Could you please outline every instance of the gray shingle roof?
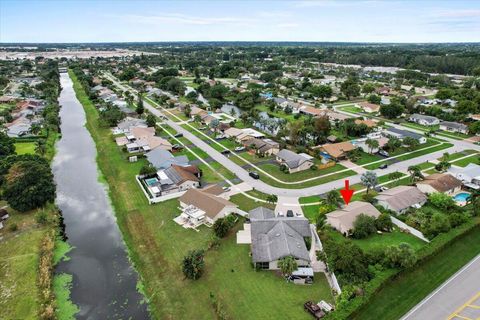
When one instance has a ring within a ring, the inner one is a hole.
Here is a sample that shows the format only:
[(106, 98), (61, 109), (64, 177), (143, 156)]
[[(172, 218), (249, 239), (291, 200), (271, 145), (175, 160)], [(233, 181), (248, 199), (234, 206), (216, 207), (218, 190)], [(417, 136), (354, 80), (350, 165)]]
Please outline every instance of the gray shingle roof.
[(278, 152), (277, 157), (283, 160), (288, 167), (292, 169), (296, 168), (303, 164), (304, 162), (309, 161), (311, 161), (302, 156), (298, 154), (287, 149), (283, 149)]
[(176, 164), (182, 166), (186, 166), (189, 162), (188, 158), (184, 155), (175, 157), (168, 151), (160, 148), (156, 148), (146, 154), (147, 159), (155, 168), (160, 169), (164, 169), (169, 168), (172, 164)]
[(410, 118), (422, 120), (433, 123), (433, 122), (438, 121), (438, 118), (432, 116), (417, 114), (412, 114), (410, 117)]
[(287, 256), (292, 256), (295, 258), (310, 261), (309, 253), (305, 244), (304, 237), (311, 237), (311, 233), (309, 223), (307, 219), (303, 217), (294, 217), (290, 218), (284, 217), (273, 217), (273, 211), (263, 208), (258, 208), (253, 210), (249, 213), (251, 221), (252, 257), (254, 263), (259, 262), (268, 262), (277, 260)]
[(444, 126), (448, 128), (451, 128), (459, 130), (466, 130), (469, 128), (465, 125), (460, 123), (454, 122), (452, 122), (444, 121), (439, 124), (442, 126)]
[(410, 131), (394, 128), (391, 128), (387, 129), (387, 135), (388, 133), (389, 132), (406, 137), (411, 137), (417, 139), (419, 139), (423, 136), (421, 135)]

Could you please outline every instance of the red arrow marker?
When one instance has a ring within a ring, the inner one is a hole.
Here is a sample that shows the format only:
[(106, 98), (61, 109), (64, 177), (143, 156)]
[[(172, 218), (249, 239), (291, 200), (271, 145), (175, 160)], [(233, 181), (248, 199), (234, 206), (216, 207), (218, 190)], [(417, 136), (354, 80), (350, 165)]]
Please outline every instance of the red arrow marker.
[(343, 198), (346, 205), (348, 205), (354, 193), (354, 190), (349, 189), (349, 180), (345, 180), (345, 189), (340, 190), (340, 192)]

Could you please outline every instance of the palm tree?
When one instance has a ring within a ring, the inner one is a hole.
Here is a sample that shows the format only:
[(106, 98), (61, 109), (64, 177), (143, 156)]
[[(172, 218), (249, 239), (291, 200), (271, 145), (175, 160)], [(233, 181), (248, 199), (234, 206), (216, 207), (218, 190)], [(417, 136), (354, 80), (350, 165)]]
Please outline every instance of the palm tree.
[(390, 137), (388, 143), (387, 141), (387, 146), (390, 151), (393, 152), (401, 146), (401, 142), (398, 138), (394, 137)]
[(297, 263), (293, 257), (291, 256), (287, 256), (283, 258), (281, 258), (278, 262), (278, 266), (280, 269), (283, 275), (286, 277), (290, 276), (297, 268), (298, 267)]
[(328, 192), (326, 196), (326, 204), (334, 206), (337, 206), (339, 202), (340, 204), (341, 198), (340, 193), (336, 190), (332, 190)]
[(368, 194), (370, 189), (375, 188), (375, 187), (378, 183), (377, 176), (375, 172), (371, 171), (368, 171), (361, 175), (361, 182), (367, 189), (366, 194)]
[(277, 202), (278, 201), (278, 197), (276, 195), (272, 194), (270, 196), (269, 194), (266, 198), (266, 201), (269, 203), (273, 204)]
[(379, 143), (378, 140), (370, 139), (371, 138), (367, 139), (365, 143), (366, 143), (366, 144), (369, 148), (370, 153), (374, 152), (373, 151), (373, 149), (377, 149), (379, 147)]
[(410, 173), (411, 177), (412, 183), (414, 183), (419, 180), (423, 179), (424, 177), (420, 168), (421, 167), (415, 166), (411, 166), (406, 170)]

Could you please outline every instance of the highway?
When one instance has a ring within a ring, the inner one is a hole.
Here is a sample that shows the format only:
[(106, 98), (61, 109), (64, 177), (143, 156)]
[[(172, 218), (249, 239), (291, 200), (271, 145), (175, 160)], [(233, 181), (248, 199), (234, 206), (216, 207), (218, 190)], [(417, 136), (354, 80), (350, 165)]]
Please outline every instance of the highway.
[(406, 314), (401, 320), (423, 320), (456, 319), (473, 320), (480, 319), (480, 254), (455, 274)]

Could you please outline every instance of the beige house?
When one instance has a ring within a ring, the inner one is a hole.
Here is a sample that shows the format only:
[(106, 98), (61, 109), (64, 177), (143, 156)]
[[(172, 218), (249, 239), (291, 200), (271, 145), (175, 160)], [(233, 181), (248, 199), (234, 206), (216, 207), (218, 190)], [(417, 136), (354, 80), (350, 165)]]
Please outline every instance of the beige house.
[(125, 137), (116, 138), (117, 145), (121, 146), (125, 145), (128, 152), (147, 152), (154, 149), (158, 148), (166, 150), (172, 150), (172, 146), (169, 141), (161, 137), (155, 136), (155, 128), (151, 127), (131, 127), (128, 133), (125, 133)]
[(422, 181), (417, 182), (417, 188), (424, 193), (428, 194), (436, 192), (440, 192), (449, 195), (453, 195), (460, 191), (462, 186), (462, 181), (449, 174), (442, 174), (439, 173), (428, 176)]
[(401, 214), (410, 208), (419, 208), (425, 204), (428, 198), (416, 187), (412, 186), (397, 186), (397, 187), (384, 191), (376, 197), (378, 204), (385, 208), (396, 212)]
[(250, 147), (255, 149), (257, 153), (265, 155), (277, 155), (280, 150), (280, 144), (270, 139), (261, 139), (253, 138), (243, 142), (244, 147)]
[(222, 188), (216, 185), (212, 185), (203, 189), (190, 189), (182, 195), (179, 199), (182, 212), (180, 216), (184, 224), (190, 224), (194, 227), (204, 224), (211, 225), (218, 219), (226, 216), (230, 214), (239, 212), (238, 206), (235, 204), (219, 196), (223, 192)]
[(359, 201), (355, 201), (350, 203), (343, 208), (326, 214), (327, 218), (327, 223), (334, 228), (346, 236), (350, 235), (354, 228), (354, 223), (357, 218), (360, 214), (364, 214), (371, 217), (378, 218), (381, 214), (371, 203)]
[(367, 102), (361, 102), (356, 105), (363, 110), (368, 113), (375, 113), (379, 112), (380, 108), (380, 105)]

